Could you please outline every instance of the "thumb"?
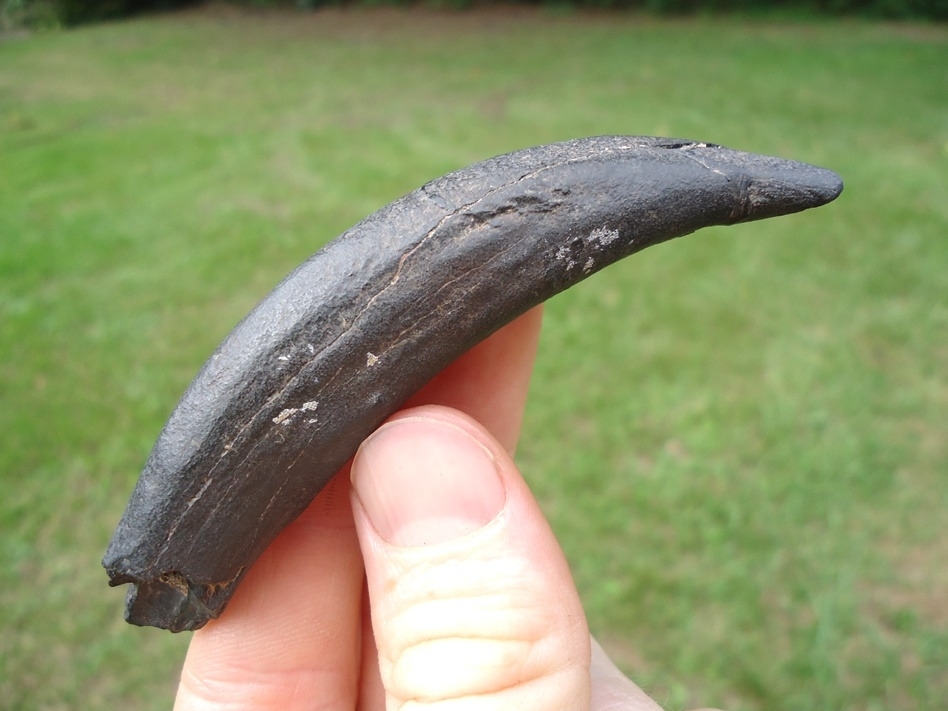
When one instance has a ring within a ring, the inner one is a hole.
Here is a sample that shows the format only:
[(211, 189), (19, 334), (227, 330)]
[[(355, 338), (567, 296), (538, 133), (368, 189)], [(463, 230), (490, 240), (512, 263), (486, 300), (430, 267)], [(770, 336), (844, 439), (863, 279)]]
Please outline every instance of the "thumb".
[(428, 706), (439, 711), (528, 708), (537, 711), (590, 709), (590, 639), (583, 611), (562, 552), (532, 496), (508, 454), (479, 424), (457, 411), (429, 405), (399, 414), (364, 442), (354, 460), (351, 473), (356, 524), (365, 564), (380, 671), (388, 708)]

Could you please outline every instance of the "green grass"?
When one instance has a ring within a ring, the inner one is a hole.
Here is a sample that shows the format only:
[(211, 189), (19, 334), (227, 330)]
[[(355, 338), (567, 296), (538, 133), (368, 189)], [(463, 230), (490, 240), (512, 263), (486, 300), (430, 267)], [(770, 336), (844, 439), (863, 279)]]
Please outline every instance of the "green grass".
[(561, 15), (501, 10), (446, 14), (385, 9), (297, 15), (214, 9), (0, 41), (0, 527), (0, 708), (167, 708), (188, 637), (129, 627), (121, 619), (122, 593), (108, 588), (98, 561), (151, 443), (189, 379), (226, 332), (287, 271), (327, 240), (386, 202), (449, 170), (510, 149), (584, 135), (626, 132), (689, 137), (818, 163), (841, 172), (848, 187), (838, 203), (811, 213), (703, 234), (661, 246), (605, 271), (549, 304), (520, 459), (570, 558), (592, 625), (623, 666), (671, 710), (706, 704), (738, 711), (944, 709), (948, 691), (948, 544), (943, 533), (948, 487), (948, 37), (945, 27), (834, 22), (785, 24), (731, 20), (658, 20), (614, 14)]

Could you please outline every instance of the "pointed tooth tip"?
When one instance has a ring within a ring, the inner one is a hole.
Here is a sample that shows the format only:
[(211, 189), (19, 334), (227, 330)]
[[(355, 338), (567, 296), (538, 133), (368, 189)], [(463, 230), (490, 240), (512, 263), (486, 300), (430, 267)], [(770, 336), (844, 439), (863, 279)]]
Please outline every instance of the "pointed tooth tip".
[(816, 207), (831, 202), (841, 194), (844, 186), (841, 177), (833, 171), (819, 167), (807, 165), (807, 174), (803, 180), (795, 181), (795, 187), (809, 199), (806, 207)]
[(778, 170), (759, 175), (752, 175), (745, 195), (747, 212), (742, 221), (751, 221), (798, 212), (824, 205), (836, 199), (843, 191), (843, 180), (832, 171), (807, 164), (787, 162)]
[(687, 142), (666, 142), (662, 146), (681, 150), (706, 167), (736, 181), (740, 186), (739, 205), (734, 213), (735, 222), (745, 222), (794, 213), (826, 204), (837, 198), (844, 188), (841, 178), (833, 171), (799, 161), (737, 150), (714, 144)]

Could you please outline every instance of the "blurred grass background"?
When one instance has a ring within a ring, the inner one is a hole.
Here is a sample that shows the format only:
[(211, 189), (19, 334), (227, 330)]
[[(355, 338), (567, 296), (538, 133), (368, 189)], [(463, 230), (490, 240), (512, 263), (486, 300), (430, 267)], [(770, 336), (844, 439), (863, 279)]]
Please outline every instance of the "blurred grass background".
[(493, 9), (454, 14), (414, 9), (332, 9), (309, 13), (212, 6), (175, 14), (0, 40), (0, 527), (0, 709), (167, 708), (188, 638), (124, 624), (121, 592), (109, 589), (98, 561), (150, 446), (190, 378), (224, 335), (285, 273), (329, 239), (392, 199), (449, 170), (512, 149), (585, 135), (617, 133), (686, 137), (818, 163), (841, 173), (847, 189), (837, 203), (814, 212), (687, 237), (614, 266), (550, 302), (519, 459), (570, 558), (593, 628), (623, 667), (671, 710), (711, 704), (732, 710), (946, 709), (948, 694), (948, 481), (948, 30), (943, 26), (833, 21), (788, 23), (704, 18), (658, 20), (636, 15)]

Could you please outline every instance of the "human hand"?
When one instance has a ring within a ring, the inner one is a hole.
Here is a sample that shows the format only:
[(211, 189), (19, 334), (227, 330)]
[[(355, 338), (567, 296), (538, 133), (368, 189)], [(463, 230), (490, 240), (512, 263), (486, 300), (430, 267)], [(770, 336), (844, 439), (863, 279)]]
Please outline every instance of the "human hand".
[(282, 533), (253, 566), (221, 617), (194, 633), (184, 666), (175, 708), (181, 710), (240, 709), (348, 709), (364, 711), (428, 707), (442, 711), (494, 709), (655, 711), (660, 707), (619, 672), (589, 634), (580, 601), (561, 550), (513, 461), (540, 325), (540, 309), (535, 309), (493, 335), (449, 367), (364, 443), (347, 471), (340, 472), (301, 516)]

